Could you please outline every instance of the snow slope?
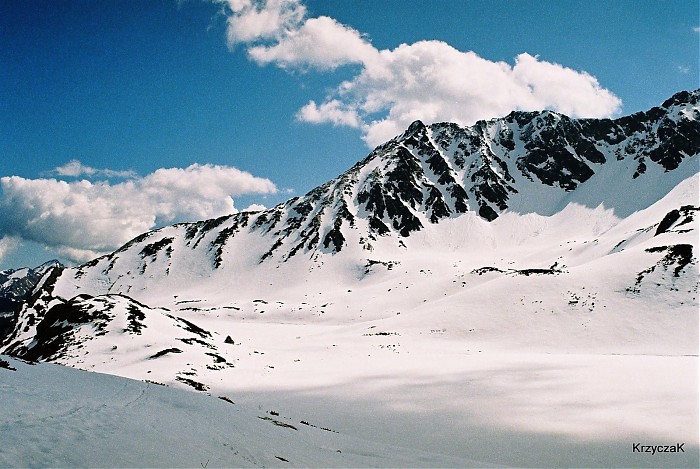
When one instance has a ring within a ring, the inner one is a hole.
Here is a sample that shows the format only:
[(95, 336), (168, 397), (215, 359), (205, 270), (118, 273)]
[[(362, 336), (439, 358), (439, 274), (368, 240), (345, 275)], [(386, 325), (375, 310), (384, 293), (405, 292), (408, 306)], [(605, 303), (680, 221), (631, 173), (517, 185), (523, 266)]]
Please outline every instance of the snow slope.
[(260, 410), (235, 403), (225, 396), (201, 396), (155, 384), (43, 364), (34, 365), (4, 357), (5, 368), (0, 367), (3, 404), (0, 408), (0, 467), (350, 467), (394, 467), (405, 466), (452, 467), (465, 464), (480, 465), (485, 463), (446, 457), (341, 434), (335, 430), (319, 428), (310, 422), (292, 421), (272, 410)]

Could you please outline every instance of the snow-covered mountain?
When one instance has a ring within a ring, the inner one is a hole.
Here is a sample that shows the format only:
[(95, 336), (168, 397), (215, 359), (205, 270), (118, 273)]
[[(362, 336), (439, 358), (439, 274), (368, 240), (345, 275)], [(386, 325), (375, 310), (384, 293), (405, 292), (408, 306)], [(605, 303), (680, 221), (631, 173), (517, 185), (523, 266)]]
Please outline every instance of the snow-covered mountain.
[(53, 267), (62, 267), (58, 261), (53, 260), (45, 263), (35, 268), (10, 269), (4, 271), (0, 271), (0, 343), (12, 326), (13, 318), (28, 298), (29, 294), (44, 274)]
[[(499, 464), (525, 465), (531, 435), (551, 434), (588, 440), (611, 429), (630, 438), (686, 438), (697, 454), (698, 246), (698, 181), (700, 145), (700, 90), (678, 93), (657, 108), (617, 119), (573, 119), (552, 112), (518, 113), (469, 126), (413, 123), (403, 134), (381, 146), (336, 179), (271, 209), (167, 227), (140, 235), (116, 251), (75, 268), (53, 268), (38, 281), (0, 353), (206, 391), (233, 393), (252, 404), (264, 400), (340, 421), (367, 437), (381, 431), (370, 420), (348, 416), (360, 404), (384, 402), (387, 407), (373, 408), (397, 434), (394, 441), (447, 455)], [(433, 426), (434, 440), (427, 441), (396, 415), (410, 415), (422, 408), (434, 418), (465, 417), (464, 422)], [(499, 456), (492, 443), (473, 436), (482, 421), (517, 432), (501, 445), (511, 456)], [(672, 416), (654, 411), (642, 414), (629, 396), (650, 402), (673, 399), (677, 405)], [(685, 465), (677, 460), (622, 460), (619, 465)], [(343, 403), (349, 411), (345, 417), (318, 402)], [(592, 422), (583, 400), (601, 411)], [(466, 402), (459, 391), (468, 384), (475, 394)], [(520, 402), (513, 383), (527, 391), (528, 400)], [(580, 453), (583, 466), (600, 464)], [(539, 459), (532, 464), (551, 465), (557, 461)]]
[(4, 271), (0, 271), (0, 298), (4, 300), (10, 300), (20, 302), (25, 299), (46, 272), (55, 267), (63, 267), (57, 260), (51, 260), (35, 268), (10, 269)]

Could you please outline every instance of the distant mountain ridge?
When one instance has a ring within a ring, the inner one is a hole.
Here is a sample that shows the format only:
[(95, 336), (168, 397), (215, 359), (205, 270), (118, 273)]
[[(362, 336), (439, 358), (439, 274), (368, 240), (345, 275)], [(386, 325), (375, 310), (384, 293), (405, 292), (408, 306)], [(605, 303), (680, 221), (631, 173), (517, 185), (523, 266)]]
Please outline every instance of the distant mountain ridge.
[(51, 260), (35, 268), (12, 269), (0, 271), (0, 343), (12, 325), (12, 317), (16, 314), (27, 299), (29, 295), (44, 274), (51, 269), (55, 267), (63, 267), (58, 260)]
[[(464, 127), (449, 123), (426, 125), (417, 120), (401, 135), (378, 147), (344, 174), (314, 189), (302, 197), (296, 197), (271, 209), (258, 212), (246, 212), (195, 223), (177, 225), (179, 234), (190, 248), (198, 248), (206, 237), (213, 267), (219, 267), (228, 239), (245, 230), (265, 238), (268, 247), (260, 256), (260, 263), (270, 258), (288, 259), (300, 253), (339, 253), (353, 236), (358, 242), (375, 240), (381, 236), (406, 237), (428, 225), (471, 211), (477, 212), (481, 218), (491, 221), (507, 210), (552, 214), (566, 203), (577, 201), (576, 194), (599, 172), (625, 191), (616, 195), (615, 186), (588, 191), (608, 199), (620, 197), (641, 203), (635, 210), (649, 205), (685, 178), (697, 172), (698, 143), (700, 139), (700, 90), (678, 93), (658, 107), (617, 119), (574, 119), (552, 112), (513, 112), (504, 118), (477, 122), (474, 126)], [(138, 244), (143, 259), (173, 255), (172, 235), (157, 238), (157, 231), (143, 234), (107, 257), (111, 266), (116, 254)], [(650, 188), (644, 174), (658, 180), (658, 173), (669, 173), (663, 186)], [(105, 260), (96, 260), (83, 267), (87, 268)]]
[(55, 267), (62, 267), (62, 264), (56, 260), (50, 260), (34, 268), (9, 269), (0, 272), (0, 297), (2, 298), (20, 301), (28, 295), (42, 276), (49, 270)]
[[(417, 120), (404, 133), (377, 148), (339, 177), (270, 209), (169, 226), (140, 235), (112, 253), (75, 268), (51, 270), (39, 281), (0, 352), (27, 358), (82, 364), (88, 353), (81, 347), (91, 341), (104, 347), (101, 337), (128, 337), (148, 348), (153, 341), (167, 340), (161, 351), (149, 351), (145, 361), (190, 353), (209, 370), (222, 370), (233, 366), (215, 332), (198, 326), (192, 316), (227, 315), (250, 319), (277, 309), (285, 322), (323, 314), (353, 322), (370, 297), (378, 314), (433, 284), (443, 282), (479, 290), (481, 283), (494, 278), (538, 277), (537, 282), (560, 282), (559, 277), (577, 278), (568, 266), (575, 265), (579, 272), (596, 271), (612, 255), (628, 259), (629, 265), (614, 274), (618, 287), (608, 294), (634, 298), (656, 289), (671, 288), (681, 296), (680, 305), (697, 301), (697, 244), (689, 240), (696, 227), (697, 197), (692, 197), (700, 151), (700, 90), (678, 93), (656, 108), (617, 119), (574, 119), (552, 112), (519, 112), (466, 127), (450, 123), (426, 125)], [(384, 300), (360, 292), (374, 288), (372, 278), (396, 278), (407, 297)], [(465, 268), (452, 261), (450, 273), (430, 279), (429, 263), (456, 255)], [(342, 292), (354, 300), (321, 301), (326, 291)], [(425, 293), (426, 308), (447, 294)], [(190, 371), (180, 369), (178, 381), (192, 380)], [(575, 295), (563, 306), (585, 304)], [(493, 253), (494, 259), (482, 260), (482, 252)]]

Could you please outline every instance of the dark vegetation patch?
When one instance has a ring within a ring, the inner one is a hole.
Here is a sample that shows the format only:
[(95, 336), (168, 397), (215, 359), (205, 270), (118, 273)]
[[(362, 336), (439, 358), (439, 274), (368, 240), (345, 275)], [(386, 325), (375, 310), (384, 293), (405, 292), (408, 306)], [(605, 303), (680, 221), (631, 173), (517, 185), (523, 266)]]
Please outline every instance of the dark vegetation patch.
[(317, 247), (321, 241), (321, 218), (330, 211), (335, 203), (333, 216), (334, 220), (332, 228), (323, 235), (323, 246), (333, 252), (338, 252), (343, 248), (345, 241), (340, 229), (345, 220), (352, 228), (355, 223), (355, 218), (342, 198), (343, 194), (350, 194), (350, 185), (351, 173), (349, 172), (340, 177), (314, 189), (301, 198), (293, 198), (284, 204), (277, 207), (271, 212), (265, 212), (257, 218), (253, 225), (254, 230), (260, 228), (264, 229), (264, 233), (270, 232), (282, 219), (287, 214), (284, 226), (272, 234), (277, 238), (270, 249), (261, 256), (260, 263), (272, 256), (289, 238), (289, 249), (284, 256), (284, 262), (303, 250), (310, 251)]
[(177, 380), (189, 386), (198, 391), (202, 391), (203, 392), (208, 390), (210, 388), (204, 384), (191, 379), (180, 376), (176, 376), (176, 380)]
[(5, 369), (12, 371), (16, 371), (16, 368), (12, 367), (9, 362), (6, 361), (2, 359), (0, 359), (0, 368)]
[(685, 225), (691, 223), (694, 219), (695, 212), (697, 212), (700, 208), (688, 205), (680, 207), (680, 209), (674, 209), (667, 213), (659, 224), (654, 236), (667, 232), (675, 225), (676, 227)]
[(425, 205), (426, 211), (430, 211), (430, 219), (431, 223), (438, 223), (440, 219), (449, 217), (452, 213), (445, 201), (442, 194), (438, 188), (433, 186), (429, 189), (429, 193)]
[(214, 350), (215, 348), (214, 346), (203, 340), (194, 337), (190, 338), (177, 338), (175, 339), (189, 345), (194, 345), (192, 344), (196, 343), (210, 349)]
[(675, 264), (676, 266), (673, 272), (673, 277), (679, 277), (682, 269), (693, 261), (693, 248), (692, 244), (677, 244), (673, 246), (662, 246), (646, 249), (644, 250), (647, 252), (662, 252), (666, 251), (666, 255), (659, 262), (665, 267), (669, 267)]
[(166, 384), (151, 380), (146, 379), (146, 380), (143, 381), (150, 384), (166, 387), (168, 386)]
[(185, 229), (185, 240), (189, 241), (195, 237), (199, 229), (198, 225), (195, 223), (187, 224), (187, 225)]
[(278, 238), (276, 241), (269, 250), (262, 255), (259, 262), (262, 263), (264, 260), (273, 255), (275, 250), (282, 246), (283, 242), (281, 238)]
[(334, 223), (334, 227), (328, 232), (324, 238), (323, 243), (324, 248), (328, 248), (332, 243), (333, 247), (333, 252), (340, 252), (342, 248), (345, 243), (345, 239), (340, 229), (342, 225), (342, 219), (336, 219)]
[(556, 263), (549, 268), (510, 269), (504, 270), (491, 266), (487, 266), (475, 269), (471, 271), (472, 274), (481, 275), (492, 272), (502, 273), (508, 275), (522, 275), (526, 276), (537, 275), (557, 275), (566, 272)]
[(319, 427), (308, 422), (309, 421), (302, 420), (300, 423), (304, 425), (330, 432), (334, 433), (338, 433), (337, 431), (324, 427)]
[(484, 267), (478, 268), (471, 271), (472, 274), (482, 275), (486, 273), (494, 272), (503, 273), (504, 271), (498, 268), (491, 266), (486, 266)]
[(147, 358), (150, 360), (153, 359), (156, 359), (170, 353), (182, 353), (182, 350), (181, 350), (177, 348), (169, 348), (160, 351), (153, 355)]
[(171, 237), (167, 237), (160, 240), (150, 244), (146, 245), (139, 253), (142, 258), (150, 257), (154, 258), (162, 249), (167, 247), (171, 245), (174, 239)]
[(675, 209), (666, 214), (662, 220), (659, 224), (655, 233), (655, 236), (665, 232), (680, 218), (680, 214), (679, 210)]
[(654, 265), (638, 273), (633, 287), (626, 289), (633, 293), (639, 293), (642, 282), (646, 276), (655, 271), (657, 267), (661, 267), (666, 272), (670, 267), (675, 265), (673, 272), (673, 277), (678, 278), (682, 270), (694, 260), (693, 253), (693, 246), (689, 244), (678, 244), (670, 246), (661, 246), (645, 249), (646, 252), (653, 253), (666, 252), (666, 255)]
[(142, 329), (146, 327), (143, 323), (145, 319), (145, 315), (141, 309), (137, 306), (133, 304), (127, 304), (127, 317), (128, 325), (124, 332), (128, 332), (140, 335), (142, 330)]
[(280, 421), (267, 416), (258, 416), (259, 419), (269, 421), (275, 425), (285, 428), (294, 429), (292, 430), (298, 431), (298, 429), (294, 426), (290, 424), (283, 422)]
[(640, 158), (638, 164), (637, 168), (634, 173), (632, 177), (634, 179), (638, 178), (640, 176), (646, 172), (647, 168), (643, 158)]
[(439, 152), (435, 151), (430, 148), (430, 155), (426, 161), (429, 165), (430, 170), (438, 177), (438, 184), (443, 185), (454, 182), (454, 178), (452, 176), (452, 172), (448, 164)]
[(209, 250), (214, 252), (214, 257), (213, 264), (214, 268), (220, 267), (222, 260), (222, 256), (225, 246), (229, 239), (234, 237), (240, 230), (248, 225), (250, 213), (248, 212), (241, 212), (232, 217), (233, 221), (232, 226), (222, 229), (217, 236), (214, 241), (211, 242)]
[(675, 264), (676, 266), (673, 273), (674, 277), (679, 277), (681, 272), (693, 259), (693, 246), (689, 244), (676, 244), (678, 245), (653, 247), (644, 250), (651, 253), (662, 252), (666, 252), (666, 255), (658, 262), (666, 268), (667, 268)]
[(372, 267), (379, 265), (384, 267), (388, 270), (392, 270), (394, 266), (401, 264), (399, 261), (381, 261), (377, 260), (367, 259), (367, 262), (364, 267), (364, 274), (367, 275), (372, 271)]
[(141, 250), (139, 254), (143, 260), (140, 269), (141, 274), (145, 273), (147, 265), (146, 259), (150, 258), (152, 261), (156, 259), (157, 255), (160, 251), (164, 249), (167, 257), (170, 258), (172, 254), (172, 247), (171, 245), (174, 238), (170, 237), (167, 237), (153, 243), (147, 245)]
[(523, 275), (527, 276), (534, 275), (555, 275), (561, 273), (561, 271), (557, 269), (548, 268), (550, 269), (543, 269), (534, 268), (530, 269), (515, 270), (514, 272), (519, 275)]
[(197, 238), (192, 246), (193, 250), (199, 244), (206, 234), (219, 226), (235, 215), (226, 215), (214, 219), (210, 219), (205, 221), (197, 222), (194, 226), (197, 228), (188, 228), (187, 233), (189, 235), (191, 235), (191, 239)]
[(228, 365), (232, 366), (231, 364), (227, 363), (227, 360), (219, 355), (214, 353), (206, 352), (205, 354), (213, 358), (215, 363), (219, 364), (224, 363)]
[(178, 305), (188, 303), (195, 303), (203, 301), (200, 299), (195, 299), (193, 300), (181, 300), (176, 302), (175, 304)]
[(211, 338), (211, 333), (203, 329), (189, 321), (177, 316), (167, 314), (165, 315), (169, 317), (177, 322), (178, 327), (180, 327), (203, 338)]

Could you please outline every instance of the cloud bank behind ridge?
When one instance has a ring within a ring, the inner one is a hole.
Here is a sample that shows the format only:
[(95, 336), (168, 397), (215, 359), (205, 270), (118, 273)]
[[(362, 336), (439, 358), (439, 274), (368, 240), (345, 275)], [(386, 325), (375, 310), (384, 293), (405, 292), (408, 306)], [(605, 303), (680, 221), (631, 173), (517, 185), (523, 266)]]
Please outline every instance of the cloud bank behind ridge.
[[(313, 97), (295, 113), (296, 120), (312, 124), (341, 126), (358, 129), (368, 146), (373, 147), (399, 134), (416, 118), (427, 122), (449, 121), (467, 125), (476, 121), (504, 115), (515, 109), (530, 110), (551, 109), (575, 117), (607, 117), (619, 112), (622, 101), (610, 91), (602, 87), (593, 76), (524, 52), (515, 57), (513, 63), (491, 61), (471, 51), (461, 51), (442, 41), (428, 40), (399, 45), (392, 49), (377, 49), (366, 34), (327, 16), (311, 17), (301, 0), (210, 0), (221, 6), (226, 18), (226, 42), (233, 52), (243, 48), (251, 61), (260, 66), (272, 65), (293, 72), (327, 72), (351, 65), (349, 79), (339, 83), (323, 97)], [(74, 261), (84, 261), (113, 250), (137, 235), (166, 223), (204, 219), (236, 212), (234, 197), (247, 194), (270, 194), (278, 192), (273, 183), (232, 167), (195, 164), (186, 168), (164, 168), (142, 177), (133, 172), (93, 168), (73, 159), (33, 180), (14, 176), (0, 177), (0, 260), (26, 241), (36, 242)]]
[(54, 174), (69, 176), (116, 174), (133, 176), (128, 180), (113, 184), (106, 180), (92, 182), (86, 179), (69, 181), (52, 178), (30, 179), (14, 176), (0, 177), (0, 259), (23, 240), (32, 241), (52, 249), (68, 259), (78, 262), (86, 261), (115, 249), (140, 234), (163, 224), (212, 218), (237, 212), (233, 197), (248, 194), (270, 194), (278, 192), (271, 180), (257, 177), (233, 167), (193, 164), (186, 168), (163, 168), (143, 177), (134, 177), (132, 172), (122, 173), (91, 168), (73, 160), (68, 164), (52, 170)]
[(307, 18), (307, 10), (300, 0), (219, 0), (226, 8), (228, 46), (233, 49), (240, 45), (246, 47), (249, 58), (261, 66), (272, 64), (284, 69), (328, 71), (344, 65), (359, 64), (361, 69), (354, 77), (341, 83), (321, 101), (311, 100), (297, 112), (296, 118), (304, 122), (353, 127), (361, 130), (365, 141), (371, 148), (398, 134), (416, 119), (431, 122), (448, 121), (469, 125), (478, 120), (502, 116), (513, 110), (536, 110), (549, 109), (575, 117), (606, 117), (619, 113), (622, 101), (610, 91), (602, 87), (593, 75), (540, 59), (536, 54), (520, 53), (512, 63), (490, 61), (471, 51), (461, 51), (442, 41), (422, 41), (382, 50), (376, 49), (366, 35), (327, 16)]

